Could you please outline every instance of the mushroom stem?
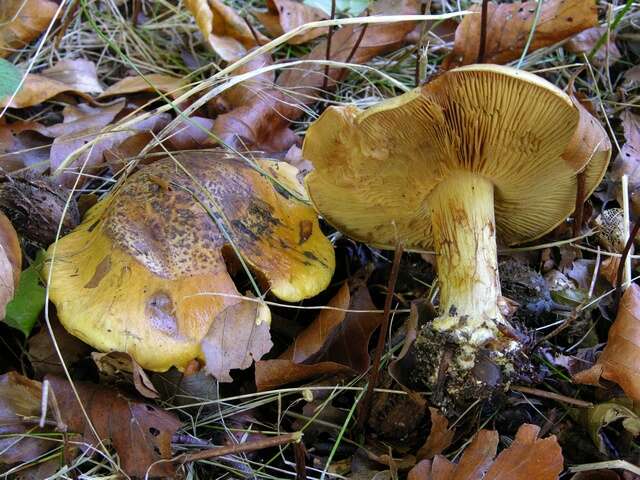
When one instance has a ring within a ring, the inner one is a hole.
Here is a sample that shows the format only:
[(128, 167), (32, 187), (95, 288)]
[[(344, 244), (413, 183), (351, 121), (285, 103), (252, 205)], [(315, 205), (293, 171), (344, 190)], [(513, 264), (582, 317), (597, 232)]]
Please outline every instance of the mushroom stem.
[(450, 333), (454, 341), (462, 346), (463, 355), (457, 359), (462, 368), (473, 367), (476, 348), (498, 337), (498, 324), (506, 322), (501, 315), (497, 302), (501, 292), (498, 273), (496, 236), (494, 212), (494, 186), (490, 181), (478, 175), (462, 171), (456, 171), (438, 185), (430, 196), (433, 236), (441, 287), (440, 294), (440, 315), (432, 324), (436, 331)]

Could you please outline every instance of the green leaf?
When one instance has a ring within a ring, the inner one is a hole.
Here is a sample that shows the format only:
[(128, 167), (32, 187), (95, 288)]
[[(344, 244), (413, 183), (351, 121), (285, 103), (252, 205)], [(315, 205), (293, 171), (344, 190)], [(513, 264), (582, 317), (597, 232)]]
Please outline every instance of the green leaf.
[(40, 282), (40, 272), (44, 258), (44, 251), (39, 251), (35, 260), (30, 266), (21, 273), (19, 283), (14, 298), (7, 304), (5, 317), (4, 321), (10, 326), (19, 330), (27, 337), (28, 337), (40, 314), (45, 304), (45, 289)]
[[(336, 0), (336, 7), (337, 11), (347, 13), (354, 15), (360, 14), (369, 4), (369, 0)], [(331, 13), (332, 0), (304, 0), (303, 3), (313, 7), (319, 8), (329, 14)]]
[(0, 59), (0, 99), (13, 94), (18, 88), (23, 74), (11, 63), (1, 58)]

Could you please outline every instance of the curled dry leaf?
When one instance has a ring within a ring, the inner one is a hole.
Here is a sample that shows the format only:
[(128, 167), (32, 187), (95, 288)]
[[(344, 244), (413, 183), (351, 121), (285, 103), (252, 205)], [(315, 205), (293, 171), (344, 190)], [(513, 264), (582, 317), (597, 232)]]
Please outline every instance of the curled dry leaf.
[(22, 257), (20, 243), (16, 232), (8, 218), (4, 214), (0, 212), (0, 320), (5, 319), (5, 310), (7, 305), (13, 297), (20, 277)]
[(245, 369), (250, 367), (254, 361), (260, 360), (264, 354), (268, 353), (272, 346), (270, 334), (270, 312), (267, 306), (261, 303), (246, 300), (230, 306), (218, 314), (202, 341), (201, 347), (206, 361), (206, 371), (212, 375), (220, 382), (233, 382), (230, 372), (231, 369)]
[(356, 286), (351, 294), (349, 284), (345, 283), (331, 300), (328, 305), (331, 309), (321, 311), (313, 322), (297, 336), (294, 342), (278, 359), (256, 362), (256, 383), (259, 391), (325, 374), (355, 372), (362, 373), (368, 368), (370, 360), (368, 349), (370, 337), (382, 321), (382, 315), (378, 313), (346, 313), (345, 310), (376, 310), (366, 286)]
[(7, 57), (36, 38), (45, 30), (52, 20), (58, 7), (55, 2), (48, 0), (1, 0), (0, 5), (0, 57)]
[(598, 404), (590, 408), (582, 409), (576, 412), (577, 416), (582, 424), (588, 431), (594, 443), (602, 454), (608, 454), (602, 430), (606, 426), (621, 419), (623, 428), (635, 437), (640, 434), (640, 418), (634, 410), (634, 406), (632, 401), (626, 398), (613, 399), (610, 401)]
[(176, 98), (184, 92), (187, 83), (185, 79), (164, 74), (147, 74), (143, 76), (131, 76), (123, 78), (103, 91), (99, 96), (99, 99), (116, 96), (138, 93), (155, 93), (159, 92), (167, 95), (172, 98)]
[(56, 444), (41, 437), (22, 435), (34, 428), (34, 424), (23, 423), (24, 418), (39, 419), (41, 412), (41, 405), (42, 387), (40, 382), (34, 381), (22, 376), (15, 372), (10, 372), (0, 376), (0, 417), (2, 421), (0, 425), (0, 464), (11, 464), (21, 462), (29, 462), (51, 449)]
[[(306, 111), (303, 107), (314, 102), (323, 86), (325, 78), (324, 65), (310, 63), (294, 69), (285, 70), (278, 78), (276, 88), (265, 90), (262, 95), (256, 97), (248, 104), (244, 104), (230, 112), (219, 116), (214, 125), (214, 133), (228, 145), (238, 148), (256, 149), (271, 152), (284, 152), (297, 142), (297, 137), (289, 128), (290, 122), (295, 121)], [(344, 62), (351, 56), (351, 63), (364, 63), (376, 56), (399, 48), (403, 43), (405, 37), (415, 26), (415, 22), (403, 22), (397, 23), (368, 25), (366, 31), (359, 44), (363, 26), (351, 25), (340, 29), (333, 34), (331, 60)], [(371, 15), (393, 15), (414, 14), (419, 11), (419, 0), (378, 0), (371, 5)], [(326, 39), (317, 45), (303, 60), (324, 60), (326, 56)], [(330, 68), (327, 87), (332, 87), (346, 72), (342, 69)], [(282, 90), (286, 90), (290, 93), (286, 97)]]
[(544, 439), (538, 439), (539, 426), (524, 424), (519, 429), (511, 446), (503, 451), (494, 459), (498, 443), (498, 432), (485, 430), (478, 432), (471, 443), (465, 450), (459, 462), (455, 465), (442, 456), (436, 456), (433, 461), (423, 460), (416, 465), (408, 476), (412, 480), (557, 480), (563, 468), (563, 455), (555, 436), (551, 436)]
[(143, 478), (157, 476), (172, 476), (175, 472), (173, 464), (167, 460), (172, 457), (171, 440), (181, 423), (175, 416), (151, 404), (130, 398), (112, 388), (105, 388), (95, 384), (75, 382), (75, 386), (91, 424), (83, 414), (79, 412), (78, 401), (72, 388), (66, 379), (51, 376), (47, 377), (67, 431), (81, 434), (85, 442), (99, 449), (100, 445), (93, 432), (92, 425), (102, 442), (108, 440), (118, 454), (122, 470), (128, 475)]
[(632, 283), (621, 298), (616, 318), (609, 331), (607, 344), (594, 365), (589, 369), (574, 375), (574, 379), (577, 383), (600, 386), (600, 379), (612, 381), (620, 385), (628, 397), (636, 401), (640, 400), (640, 287)]
[[(291, 0), (267, 0), (267, 12), (255, 12), (256, 17), (258, 18), (272, 36), (277, 37), (298, 27), (307, 23), (318, 21), (328, 18), (327, 14), (320, 9)], [(327, 33), (327, 28), (316, 28), (298, 35), (288, 40), (288, 43), (296, 45), (304, 43)]]
[[(579, 33), (567, 42), (565, 49), (573, 53), (582, 54), (589, 54), (599, 41), (603, 35), (607, 35), (608, 29), (605, 27), (593, 27)], [(592, 62), (597, 66), (611, 65), (615, 63), (620, 59), (622, 55), (616, 44), (613, 33), (611, 33), (609, 38), (605, 42), (598, 50), (593, 57)]]
[(226, 61), (234, 61), (240, 58), (251, 48), (268, 42), (268, 39), (258, 32), (253, 33), (245, 21), (236, 11), (219, 0), (185, 0), (185, 6), (192, 14), (204, 38), (221, 58)]
[[(486, 46), (484, 62), (503, 64), (519, 58), (522, 54), (533, 26), (537, 3), (532, 1), (509, 4), (498, 4), (490, 2), (488, 6)], [(549, 0), (542, 5), (539, 19), (535, 28), (535, 33), (528, 51), (530, 53), (538, 49), (556, 44), (584, 30), (597, 26), (597, 10), (595, 0)], [(469, 9), (477, 14), (466, 15), (456, 30), (454, 48), (450, 56), (445, 60), (446, 68), (475, 63), (478, 57), (481, 18), (480, 7), (476, 5)]]
[(144, 368), (162, 372), (173, 366), (184, 368), (195, 358), (204, 359), (201, 342), (220, 313), (229, 306), (239, 303), (240, 296), (227, 269), (225, 258), (233, 260), (236, 252), (274, 295), (291, 302), (315, 295), (327, 287), (333, 273), (335, 262), (333, 247), (321, 232), (315, 211), (304, 200), (306, 194), (296, 179), (296, 170), (288, 164), (259, 159), (256, 165), (271, 178), (264, 176), (241, 157), (220, 151), (204, 151), (173, 155), (143, 167), (111, 194), (89, 210), (80, 226), (57, 243), (55, 261), (50, 260), (54, 246), (50, 248), (43, 275), (46, 280), (51, 267), (50, 299), (55, 303), (60, 321), (70, 332), (101, 351), (123, 351), (128, 353)]

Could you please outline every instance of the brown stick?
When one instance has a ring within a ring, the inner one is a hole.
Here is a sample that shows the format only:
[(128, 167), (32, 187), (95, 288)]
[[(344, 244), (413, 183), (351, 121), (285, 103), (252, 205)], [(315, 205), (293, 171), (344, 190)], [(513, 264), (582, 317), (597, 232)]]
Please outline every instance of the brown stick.
[(592, 403), (552, 392), (547, 391), (523, 386), (511, 386), (510, 388), (511, 390), (553, 400), (561, 402), (578, 406), (578, 407), (587, 408), (593, 407)]
[(481, 15), (481, 19), (480, 42), (478, 55), (476, 63), (483, 63), (485, 58), (486, 47), (487, 27), (488, 8), (488, 4), (489, 0), (483, 0), (482, 7)]
[[(333, 27), (329, 26), (326, 48), (325, 59), (327, 61), (329, 61), (331, 57), (331, 47), (333, 32)], [(324, 76), (322, 88), (323, 91), (326, 90), (328, 85), (329, 65), (327, 64), (324, 69)], [(336, 0), (332, 0), (331, 13), (331, 20), (335, 20), (336, 10)]]
[[(364, 24), (364, 25), (357, 39), (345, 61), (346, 64), (350, 63), (353, 58), (363, 39), (367, 30), (369, 24)], [(370, 13), (368, 7), (365, 11), (365, 16), (369, 16)], [(346, 71), (346, 67), (341, 70), (341, 75)]]
[(221, 446), (195, 453), (179, 455), (175, 460), (181, 463), (185, 463), (194, 461), (208, 459), (233, 454), (251, 452), (273, 447), (301, 441), (302, 436), (302, 432), (294, 432), (264, 439), (226, 446)]
[(258, 46), (262, 46), (262, 44), (253, 26), (249, 21), (246, 15), (242, 17), (244, 21), (249, 29), (257, 45)]
[(371, 402), (373, 393), (378, 381), (381, 360), (390, 321), (391, 305), (398, 276), (401, 258), (403, 251), (403, 247), (399, 242), (395, 250), (394, 257), (389, 279), (384, 308), (383, 319), (380, 329), (377, 345), (375, 351), (374, 358), (369, 375), (367, 389), (364, 397), (362, 401), (357, 427), (362, 432), (370, 414)]
[(141, 4), (142, 0), (132, 0), (132, 15), (131, 22), (134, 27), (138, 26), (137, 25), (137, 19), (139, 14), (141, 10)]
[(584, 205), (586, 193), (586, 180), (584, 170), (577, 175), (577, 187), (576, 200), (574, 220), (573, 232), (573, 236), (577, 238), (580, 234), (583, 218), (584, 212)]
[(635, 222), (633, 226), (632, 230), (622, 253), (618, 267), (616, 278), (616, 282), (615, 301), (616, 305), (618, 304), (621, 296), (622, 288), (622, 280), (625, 262), (633, 245), (635, 237), (640, 229), (640, 216)]
[(306, 450), (303, 442), (300, 441), (294, 444), (294, 452), (296, 468), (296, 480), (306, 480), (307, 477), (306, 472)]

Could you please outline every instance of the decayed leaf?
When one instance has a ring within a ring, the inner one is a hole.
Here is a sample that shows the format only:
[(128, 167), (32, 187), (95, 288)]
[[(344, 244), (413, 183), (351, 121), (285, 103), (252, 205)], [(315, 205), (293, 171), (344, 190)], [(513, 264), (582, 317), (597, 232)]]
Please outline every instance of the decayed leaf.
[(452, 443), (455, 432), (448, 428), (448, 421), (436, 408), (429, 407), (431, 419), (431, 429), (424, 445), (418, 451), (416, 456), (418, 460), (430, 459), (437, 455), (442, 453)]
[(131, 76), (123, 78), (109, 87), (99, 95), (100, 99), (108, 97), (139, 93), (153, 93), (160, 92), (167, 95), (172, 98), (177, 98), (184, 90), (187, 83), (185, 79), (164, 74), (147, 74), (143, 76)]
[(595, 364), (590, 369), (580, 372), (573, 377), (577, 383), (600, 386), (600, 379), (610, 380), (620, 385), (628, 397), (636, 401), (640, 400), (640, 288), (635, 284), (631, 284), (622, 297), (616, 318), (609, 331), (607, 344)]
[(272, 345), (270, 334), (270, 313), (267, 305), (246, 300), (228, 307), (218, 314), (202, 341), (201, 346), (206, 362), (206, 370), (220, 382), (230, 382), (234, 380), (230, 375), (230, 369), (245, 369), (251, 366), (253, 362), (258, 360), (271, 349)]
[[(602, 36), (607, 34), (607, 27), (593, 27), (579, 33), (567, 42), (566, 49), (571, 52), (581, 54), (583, 53), (588, 54), (596, 45)], [(611, 65), (615, 63), (620, 59), (622, 55), (616, 44), (612, 33), (611, 38), (602, 45), (594, 55), (592, 61), (597, 66), (603, 66), (607, 64)]]
[(346, 282), (328, 304), (331, 310), (323, 310), (309, 326), (298, 335), (293, 345), (275, 360), (260, 361), (256, 363), (256, 383), (259, 390), (264, 390), (285, 384), (300, 381), (323, 374), (354, 372), (363, 372), (368, 368), (370, 359), (368, 351), (369, 339), (382, 320), (382, 315), (375, 313), (346, 313), (341, 310), (376, 310), (365, 286), (356, 287), (352, 295)]
[[(36, 428), (37, 424), (33, 419), (39, 419), (41, 412), (41, 404), (42, 388), (40, 382), (34, 381), (22, 376), (15, 372), (10, 372), (0, 376), (0, 430), (0, 464), (9, 464), (31, 461), (55, 446), (55, 443), (42, 438), (21, 435)], [(32, 423), (23, 423), (23, 418), (32, 418)]]
[[(258, 149), (270, 152), (285, 152), (299, 139), (289, 128), (290, 122), (299, 118), (305, 111), (303, 106), (313, 103), (324, 83), (324, 65), (312, 64), (284, 71), (277, 80), (277, 88), (265, 90), (262, 95), (256, 97), (248, 104), (244, 104), (230, 112), (219, 116), (214, 125), (214, 133), (228, 145), (238, 148)], [(331, 60), (344, 62), (351, 56), (351, 63), (363, 63), (380, 54), (394, 50), (402, 45), (405, 37), (415, 27), (415, 22), (369, 25), (357, 49), (353, 52), (354, 48), (360, 37), (363, 26), (352, 25), (342, 28), (335, 32), (332, 41)], [(419, 0), (379, 0), (371, 5), (371, 15), (383, 14), (389, 15), (416, 14), (419, 10)], [(324, 60), (326, 56), (326, 40), (317, 45), (303, 60)], [(345, 72), (341, 69), (330, 68), (327, 85), (332, 88)], [(290, 94), (285, 96), (281, 90), (288, 90)]]
[(20, 278), (21, 264), (22, 259), (20, 243), (16, 232), (8, 218), (4, 214), (0, 212), (0, 320), (5, 319), (5, 310), (7, 305), (14, 296)]
[[(497, 4), (492, 2), (488, 3), (487, 29), (485, 59), (486, 63), (504, 64), (520, 57), (527, 42), (535, 17), (536, 1), (508, 4)], [(596, 3), (592, 0), (551, 0), (544, 2), (531, 44), (528, 51), (529, 53), (541, 48), (553, 45), (597, 24), (597, 14)], [(478, 55), (481, 22), (480, 7), (476, 5), (470, 8), (475, 14), (465, 16), (456, 31), (453, 53), (445, 60), (446, 68), (475, 63)]]
[[(208, 41), (213, 50), (225, 61), (234, 61), (240, 58), (251, 48), (257, 46), (256, 38), (247, 24), (232, 8), (226, 5), (220, 0), (185, 0), (185, 6), (193, 15), (205, 41)], [(268, 42), (267, 38), (256, 31), (257, 40), (262, 44)]]
[[(265, 12), (255, 12), (255, 14), (272, 36), (277, 37), (298, 27), (304, 24), (325, 19), (329, 17), (321, 10), (298, 2), (293, 0), (267, 0), (267, 6), (268, 10)], [(295, 36), (287, 41), (291, 44), (302, 44), (327, 33), (327, 28), (316, 28)]]
[(578, 412), (579, 419), (588, 431), (594, 443), (603, 454), (608, 454), (601, 430), (609, 424), (622, 419), (622, 426), (635, 437), (640, 434), (640, 418), (633, 408), (633, 402), (626, 398), (619, 398), (603, 403), (598, 404), (590, 408), (582, 409)]
[(101, 374), (104, 374), (109, 381), (113, 381), (116, 377), (124, 377), (127, 382), (133, 384), (137, 392), (144, 397), (152, 399), (159, 398), (158, 392), (146, 373), (129, 354), (122, 352), (110, 352), (106, 353), (92, 352), (91, 356)]
[[(172, 462), (158, 462), (171, 458), (171, 439), (181, 424), (175, 416), (151, 404), (131, 399), (112, 388), (105, 388), (95, 384), (75, 382), (75, 385), (85, 410), (101, 440), (109, 440), (119, 456), (122, 468), (128, 475), (143, 478), (147, 475), (152, 476), (172, 476), (175, 470)], [(58, 404), (62, 419), (68, 431), (82, 434), (84, 441), (99, 448), (98, 443), (89, 424), (83, 414), (79, 411), (78, 402), (70, 385), (66, 380), (56, 377), (47, 377)], [(157, 463), (149, 470), (153, 462)]]
[(0, 3), (0, 57), (6, 57), (10, 55), (17, 49), (21, 48), (39, 36), (47, 27), (53, 18), (58, 7), (55, 2), (48, 0), (3, 0)]
[(511, 446), (503, 451), (494, 459), (498, 443), (498, 433), (494, 431), (482, 430), (476, 434), (472, 442), (465, 450), (458, 464), (454, 464), (441, 456), (436, 456), (433, 461), (425, 460), (419, 462), (409, 474), (410, 480), (557, 480), (563, 468), (563, 459), (561, 449), (554, 436), (538, 439), (539, 426), (525, 424), (520, 427)]

